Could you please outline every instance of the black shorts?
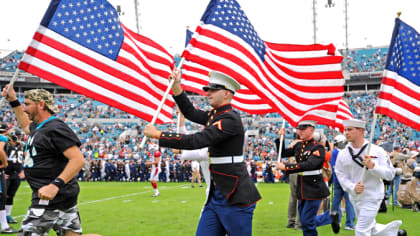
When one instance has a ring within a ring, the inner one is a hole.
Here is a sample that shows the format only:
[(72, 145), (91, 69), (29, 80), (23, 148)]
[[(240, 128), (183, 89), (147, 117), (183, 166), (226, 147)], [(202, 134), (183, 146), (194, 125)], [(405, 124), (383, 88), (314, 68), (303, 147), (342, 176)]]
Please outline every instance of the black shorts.
[(19, 176), (17, 175), (9, 175), (9, 176), (6, 181), (7, 189), (7, 196), (11, 196), (11, 197), (15, 196), (16, 193), (20, 185), (21, 181)]

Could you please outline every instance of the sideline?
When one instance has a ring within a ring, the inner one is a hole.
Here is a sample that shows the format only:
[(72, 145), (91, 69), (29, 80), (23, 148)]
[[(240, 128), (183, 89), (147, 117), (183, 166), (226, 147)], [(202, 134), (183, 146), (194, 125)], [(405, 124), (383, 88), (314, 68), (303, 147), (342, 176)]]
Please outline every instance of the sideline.
[[(139, 195), (150, 193), (153, 191), (151, 190), (146, 191), (140, 192), (128, 194), (117, 196), (101, 199), (90, 201), (86, 201), (78, 203), (77, 206), (80, 206), (88, 204), (100, 202), (112, 200), (120, 198), (122, 198)], [(163, 188), (165, 189), (182, 188), (186, 186), (189, 186), (189, 184), (186, 184), (182, 185), (174, 186)], [(12, 217), (14, 218), (21, 218), (25, 216), (26, 214), (22, 215)]]

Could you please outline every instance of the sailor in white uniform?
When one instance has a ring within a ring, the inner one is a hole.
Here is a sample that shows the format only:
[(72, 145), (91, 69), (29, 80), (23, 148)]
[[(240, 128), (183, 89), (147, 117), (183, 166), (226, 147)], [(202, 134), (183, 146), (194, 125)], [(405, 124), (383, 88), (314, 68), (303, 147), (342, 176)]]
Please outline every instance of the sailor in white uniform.
[[(335, 168), (336, 175), (344, 191), (348, 192), (356, 214), (357, 222), (355, 229), (355, 236), (382, 235), (392, 235), (394, 236), (398, 234), (398, 229), (402, 222), (400, 220), (394, 221), (386, 225), (376, 223), (376, 216), (381, 203), (384, 197), (384, 188), (383, 179), (388, 180), (392, 180), (395, 175), (395, 169), (383, 148), (377, 146), (372, 144), (369, 155), (367, 155), (368, 141), (364, 138), (365, 122), (360, 120), (353, 119), (343, 121), (345, 134), (346, 138), (349, 142), (345, 148), (339, 152)], [(365, 171), (364, 178), (362, 179), (363, 168), (368, 167)]]

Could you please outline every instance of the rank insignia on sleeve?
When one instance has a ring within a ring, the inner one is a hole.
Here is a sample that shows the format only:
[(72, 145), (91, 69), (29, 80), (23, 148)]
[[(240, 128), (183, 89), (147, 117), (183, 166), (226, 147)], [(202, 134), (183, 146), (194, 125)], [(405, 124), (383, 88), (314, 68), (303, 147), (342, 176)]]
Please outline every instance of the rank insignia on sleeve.
[(320, 156), (319, 150), (317, 150), (313, 152), (313, 155), (318, 156)]
[(221, 124), (222, 120), (220, 120), (216, 122), (211, 125), (217, 126), (216, 127), (220, 130), (222, 130), (222, 122)]

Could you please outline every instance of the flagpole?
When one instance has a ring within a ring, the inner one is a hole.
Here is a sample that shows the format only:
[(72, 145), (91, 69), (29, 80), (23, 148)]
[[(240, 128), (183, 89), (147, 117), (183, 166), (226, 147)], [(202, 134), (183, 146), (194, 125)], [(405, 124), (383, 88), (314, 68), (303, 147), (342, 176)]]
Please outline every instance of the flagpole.
[(180, 129), (180, 120), (181, 122), (180, 113), (181, 115), (180, 111), (177, 116), (177, 117), (176, 132), (179, 133)]
[[(279, 145), (278, 156), (277, 160), (280, 164), (281, 160), (281, 156), (283, 145), (283, 141), (285, 134), (283, 135), (282, 136), (281, 134), (280, 139)], [(284, 129), (285, 127), (285, 119), (283, 118), (282, 126), (281, 129)]]
[[(370, 155), (371, 145), (371, 144), (373, 140), (374, 132), (376, 125), (377, 118), (377, 114), (375, 113), (374, 112), (374, 117), (371, 126), (371, 133), (369, 139), (369, 141), (367, 149), (367, 155)], [(368, 167), (364, 167), (362, 173), (361, 182), (363, 185), (363, 180), (365, 175), (366, 169)], [(397, 12), (397, 17), (399, 18), (401, 16), (402, 12), (400, 11)], [(360, 199), (360, 194), (359, 197)]]
[[(169, 84), (165, 92), (159, 105), (151, 122), (152, 125), (154, 125), (160, 112), (169, 93), (175, 81), (175, 79), (172, 79)], [(186, 58), (182, 57), (179, 63), (177, 69), (180, 70)], [(147, 138), (148, 137), (144, 136), (139, 148), (142, 149), (147, 140)]]
[[(8, 94), (10, 90), (10, 87), (13, 85), (17, 78), (20, 71), (21, 70), (17, 68), (15, 71), (15, 72), (13, 76), (8, 85), (7, 92), (6, 94)], [(7, 97), (2, 97), (2, 99), (0, 101), (0, 108), (3, 105), (4, 101), (6, 98)]]

